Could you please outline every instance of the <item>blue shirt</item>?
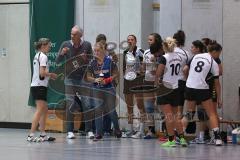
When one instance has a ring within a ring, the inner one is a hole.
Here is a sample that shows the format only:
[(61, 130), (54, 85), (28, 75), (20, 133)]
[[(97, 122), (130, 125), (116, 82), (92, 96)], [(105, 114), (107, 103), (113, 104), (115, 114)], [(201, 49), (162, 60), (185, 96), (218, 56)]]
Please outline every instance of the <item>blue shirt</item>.
[[(94, 59), (92, 60), (89, 65), (88, 70), (93, 76), (94, 78), (98, 78), (102, 77), (103, 78), (108, 78), (112, 76), (112, 72), (117, 69), (117, 68), (116, 64), (112, 61), (111, 57), (107, 56), (105, 56), (103, 62), (103, 64), (99, 65), (96, 59)], [(111, 88), (113, 87), (113, 83), (111, 83), (104, 85), (100, 85), (96, 83), (94, 83), (94, 86), (98, 88)]]

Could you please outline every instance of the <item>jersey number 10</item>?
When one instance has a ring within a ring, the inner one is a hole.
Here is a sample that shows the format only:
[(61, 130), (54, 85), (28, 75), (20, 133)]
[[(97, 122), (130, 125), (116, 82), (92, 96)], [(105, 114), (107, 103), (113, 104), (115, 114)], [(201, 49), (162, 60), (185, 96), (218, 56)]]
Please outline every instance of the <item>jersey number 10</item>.
[(176, 64), (171, 64), (170, 66), (172, 69), (172, 73), (171, 74), (172, 76), (177, 75), (178, 75), (180, 71), (180, 67), (181, 67), (179, 63), (178, 64), (174, 65)]

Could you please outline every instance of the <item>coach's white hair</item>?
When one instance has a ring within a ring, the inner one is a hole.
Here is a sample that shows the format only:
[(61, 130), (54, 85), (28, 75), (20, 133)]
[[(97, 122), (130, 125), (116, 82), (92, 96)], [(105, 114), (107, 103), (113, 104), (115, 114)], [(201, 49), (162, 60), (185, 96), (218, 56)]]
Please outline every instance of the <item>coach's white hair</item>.
[(81, 34), (83, 34), (83, 29), (81, 28), (77, 25), (75, 25), (75, 27), (74, 25), (72, 29), (76, 30)]

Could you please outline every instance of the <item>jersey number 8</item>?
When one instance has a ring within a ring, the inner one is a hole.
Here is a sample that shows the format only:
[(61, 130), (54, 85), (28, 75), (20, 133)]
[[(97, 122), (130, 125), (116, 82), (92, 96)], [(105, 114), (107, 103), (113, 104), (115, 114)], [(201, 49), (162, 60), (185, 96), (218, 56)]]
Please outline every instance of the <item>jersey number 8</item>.
[(202, 72), (203, 68), (203, 66), (206, 64), (202, 61), (199, 61), (197, 64), (196, 68), (195, 66), (195, 71), (199, 73)]

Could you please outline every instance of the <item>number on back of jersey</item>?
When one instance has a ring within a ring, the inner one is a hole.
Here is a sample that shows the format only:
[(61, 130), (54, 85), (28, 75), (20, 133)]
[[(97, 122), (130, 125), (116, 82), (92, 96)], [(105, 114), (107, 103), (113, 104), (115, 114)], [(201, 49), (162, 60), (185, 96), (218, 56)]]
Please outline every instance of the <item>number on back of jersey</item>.
[(195, 71), (199, 73), (202, 72), (203, 68), (203, 66), (206, 64), (202, 61), (198, 61), (200, 62), (197, 62), (197, 66), (195, 67)]
[(171, 74), (172, 76), (177, 75), (180, 73), (180, 69), (181, 67), (180, 63), (176, 63), (178, 64), (171, 64), (170, 66), (172, 70)]

